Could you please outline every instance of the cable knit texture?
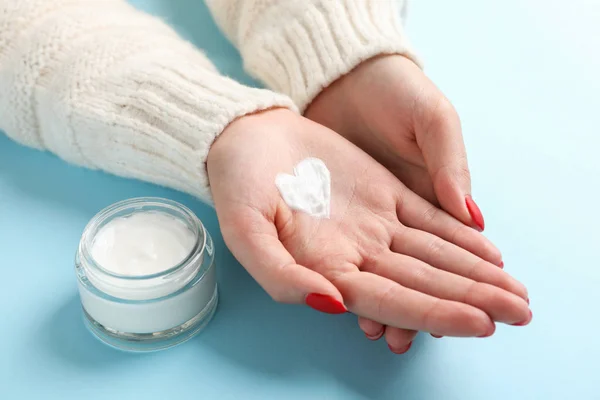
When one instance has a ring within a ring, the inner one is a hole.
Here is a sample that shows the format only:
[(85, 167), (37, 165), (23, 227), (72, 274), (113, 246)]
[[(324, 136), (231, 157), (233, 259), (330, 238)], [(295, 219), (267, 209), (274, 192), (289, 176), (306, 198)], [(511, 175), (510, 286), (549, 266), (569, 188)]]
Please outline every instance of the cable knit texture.
[(382, 54), (401, 54), (420, 64), (409, 43), (403, 30), (401, 17), (404, 13), (407, 2), (400, 0), (206, 0), (217, 22), (229, 38), (240, 49), (246, 70), (273, 90), (289, 95), (302, 112), (323, 89), (367, 59)]
[(218, 134), (234, 119), (248, 113), (279, 106), (295, 109), (291, 99), (303, 110), (321, 90), (365, 60), (379, 54), (403, 54), (418, 63), (403, 32), (400, 16), (405, 2), (393, 0), (206, 0), (217, 21), (242, 54), (247, 71), (281, 94), (243, 86), (219, 74), (203, 54), (177, 36), (173, 30), (159, 20), (137, 11), (122, 0), (0, 0), (0, 129), (22, 144), (53, 152), (69, 162), (164, 185), (211, 200), (205, 164), (209, 149)]
[(190, 193), (206, 200), (211, 200), (205, 164), (210, 146), (219, 133), (234, 119), (245, 114), (277, 106), (296, 108), (288, 97), (265, 90), (246, 87), (220, 75), (203, 54), (177, 36), (173, 30), (159, 20), (139, 12), (121, 0), (0, 0), (0, 128), (15, 140), (25, 145), (53, 152), (69, 162), (123, 176), (150, 181)]

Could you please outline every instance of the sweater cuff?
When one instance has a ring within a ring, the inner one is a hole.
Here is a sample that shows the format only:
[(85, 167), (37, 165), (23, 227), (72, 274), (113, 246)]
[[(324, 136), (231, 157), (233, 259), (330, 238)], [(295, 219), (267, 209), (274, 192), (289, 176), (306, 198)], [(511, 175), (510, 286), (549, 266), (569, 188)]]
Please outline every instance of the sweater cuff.
[[(120, 160), (134, 160), (138, 164), (122, 170), (120, 166), (113, 172), (122, 175), (125, 170), (132, 173), (135, 178), (151, 181), (186, 192), (212, 203), (212, 198), (206, 164), (209, 151), (214, 141), (227, 126), (236, 119), (248, 114), (279, 107), (297, 110), (290, 98), (267, 90), (244, 86), (215, 72), (209, 72), (191, 64), (185, 69), (180, 60), (178, 64), (162, 65), (155, 71), (149, 70), (132, 77), (134, 81), (130, 87), (134, 88), (129, 97), (116, 102), (123, 108), (114, 121), (132, 136), (124, 135), (115, 140), (122, 140)], [(109, 170), (116, 164), (110, 163), (100, 167)], [(109, 159), (106, 154), (97, 161)]]
[[(55, 90), (48, 91), (48, 97), (42, 96), (42, 103), (47, 102), (45, 109), (52, 109), (51, 105), (58, 103), (54, 96), (72, 96), (64, 116), (67, 122), (59, 129), (45, 129), (44, 138), (50, 150), (77, 164), (104, 170), (113, 174), (152, 182), (186, 192), (212, 203), (212, 199), (206, 166), (209, 151), (215, 139), (232, 121), (244, 115), (272, 108), (281, 107), (297, 110), (291, 99), (268, 90), (244, 86), (218, 73), (203, 55), (185, 43), (171, 41), (170, 47), (159, 46), (140, 49), (129, 59), (125, 56), (113, 66), (105, 66), (106, 75), (92, 80), (85, 76), (78, 77), (64, 89), (65, 93)], [(42, 126), (49, 127), (56, 118), (55, 113), (41, 116)], [(65, 140), (64, 125), (70, 126), (70, 140)], [(78, 90), (75, 86), (84, 81), (91, 86)]]
[(270, 24), (270, 29), (247, 38), (241, 47), (247, 70), (260, 79), (269, 87), (291, 97), (302, 112), (322, 90), (366, 60), (381, 54), (397, 54), (405, 56), (421, 67), (421, 62), (413, 51), (402, 27), (400, 2), (392, 0), (371, 1), (337, 0), (303, 1), (301, 10), (295, 10), (286, 16), (273, 14), (269, 17), (280, 22)]

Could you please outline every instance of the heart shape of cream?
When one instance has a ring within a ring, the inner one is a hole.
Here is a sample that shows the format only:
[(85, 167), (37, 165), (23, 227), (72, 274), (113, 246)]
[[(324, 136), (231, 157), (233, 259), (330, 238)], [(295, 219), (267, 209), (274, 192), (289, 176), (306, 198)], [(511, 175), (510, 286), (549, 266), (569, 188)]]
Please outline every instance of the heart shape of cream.
[(309, 157), (299, 162), (294, 169), (294, 175), (281, 173), (276, 176), (275, 184), (279, 191), (283, 199), (290, 208), (296, 210), (301, 211), (318, 218), (329, 218), (330, 214), (331, 190), (331, 181), (330, 172), (323, 161), (317, 158)]

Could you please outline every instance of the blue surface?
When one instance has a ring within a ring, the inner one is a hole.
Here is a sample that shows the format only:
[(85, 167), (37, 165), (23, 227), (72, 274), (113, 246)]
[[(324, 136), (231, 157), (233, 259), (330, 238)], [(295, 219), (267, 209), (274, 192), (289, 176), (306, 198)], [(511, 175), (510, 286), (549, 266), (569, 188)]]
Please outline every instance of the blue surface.
[[(598, 384), (600, 277), (598, 215), (595, 204), (600, 195), (599, 133), (600, 87), (600, 3), (594, 0), (519, 0), (501, 2), (424, 0), (412, 3), (409, 33), (426, 62), (428, 72), (456, 105), (462, 118), (474, 181), (475, 196), (486, 217), (487, 234), (503, 250), (507, 270), (529, 285), (535, 320), (526, 328), (500, 326), (492, 339), (436, 339), (420, 335), (408, 356), (391, 355), (383, 341), (372, 343), (365, 339), (352, 316), (330, 317), (299, 306), (275, 305), (257, 286), (224, 247), (213, 211), (190, 197), (161, 188), (69, 166), (50, 155), (23, 148), (0, 136), (0, 399), (139, 399), (143, 398), (250, 399), (459, 399), (600, 399)], [(147, 355), (128, 355), (99, 344), (82, 326), (72, 262), (80, 234), (88, 219), (107, 204), (134, 196), (165, 196), (184, 203), (198, 213), (216, 240), (222, 302), (214, 320), (203, 334), (178, 348)], [(137, 0), (135, 4), (163, 16), (185, 36), (204, 49), (224, 72), (247, 83), (253, 82), (243, 74), (238, 54), (219, 34), (200, 0)]]

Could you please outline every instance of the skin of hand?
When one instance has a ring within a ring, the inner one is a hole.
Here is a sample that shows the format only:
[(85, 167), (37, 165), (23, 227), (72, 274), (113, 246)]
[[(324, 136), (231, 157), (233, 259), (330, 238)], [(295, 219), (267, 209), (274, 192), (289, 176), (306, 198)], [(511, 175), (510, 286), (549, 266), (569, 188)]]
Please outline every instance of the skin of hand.
[[(492, 251), (493, 247), (482, 235), (445, 213), (430, 214), (431, 204), (408, 189), (389, 171), (360, 149), (331, 130), (287, 110), (275, 109), (240, 118), (229, 125), (212, 146), (208, 156), (207, 167), (216, 209), (224, 239), (233, 254), (261, 286), (278, 302), (306, 304), (322, 311), (336, 313), (348, 311), (386, 326), (386, 341), (396, 353), (409, 346), (417, 330), (448, 336), (490, 336), (495, 330), (495, 321), (523, 325), (531, 320), (526, 288), (499, 268), (464, 249), (468, 244)], [(307, 157), (317, 157), (324, 161), (331, 173), (331, 215), (329, 219), (320, 219), (289, 209), (274, 184), (278, 173), (291, 174), (295, 165)]]
[[(458, 115), (450, 102), (426, 76), (420, 68), (410, 60), (400, 55), (386, 55), (365, 61), (352, 71), (322, 91), (305, 112), (306, 117), (335, 131), (357, 145), (391, 171), (410, 189), (433, 204), (437, 205), (465, 224), (482, 231), (484, 223), (480, 212), (473, 209), (473, 201), (467, 201), (471, 194), (470, 174)], [(499, 251), (490, 261), (501, 262)]]
[[(445, 211), (463, 223), (480, 231), (484, 229), (484, 218), (471, 196), (470, 174), (458, 115), (450, 102), (426, 76), (420, 68), (410, 60), (400, 55), (385, 55), (365, 61), (352, 71), (322, 91), (305, 112), (306, 117), (339, 133), (369, 154), (397, 176), (400, 181), (417, 194)], [(463, 247), (492, 263), (503, 267), (501, 253), (497, 249), (484, 248), (477, 243), (468, 243)], [(378, 339), (384, 331), (384, 327), (372, 321), (362, 319), (358, 322), (369, 339)], [(423, 219), (435, 219), (441, 211), (438, 207), (432, 207), (423, 215)]]

